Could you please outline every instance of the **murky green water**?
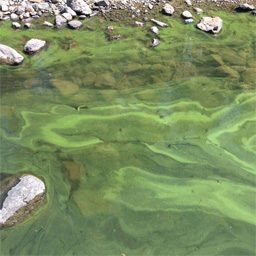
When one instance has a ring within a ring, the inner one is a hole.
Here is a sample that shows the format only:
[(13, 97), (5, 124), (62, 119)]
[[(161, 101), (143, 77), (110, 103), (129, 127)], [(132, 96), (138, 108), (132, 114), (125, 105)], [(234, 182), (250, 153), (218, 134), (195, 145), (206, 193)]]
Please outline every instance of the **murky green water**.
[[(15, 227), (1, 231), (1, 255), (119, 255), (123, 253), (127, 255), (255, 255), (255, 72), (256, 68), (255, 49), (255, 19), (252, 15), (215, 13), (224, 19), (224, 29), (217, 37), (201, 32), (192, 25), (184, 25), (182, 21), (160, 16), (162, 21), (173, 23), (174, 28), (160, 29), (161, 45), (154, 49), (150, 48), (152, 35), (148, 30), (151, 24), (137, 28), (95, 19), (85, 21), (83, 30), (77, 31), (65, 29), (58, 31), (37, 26), (37, 30), (17, 31), (9, 29), (10, 23), (1, 24), (1, 42), (21, 51), (25, 41), (33, 37), (45, 39), (49, 45), (38, 55), (25, 57), (24, 63), (17, 67), (1, 66), (1, 174), (32, 173), (44, 179), (47, 186), (47, 203), (30, 219)], [(113, 25), (116, 34), (121, 34), (122, 38), (117, 41), (110, 41), (104, 29), (109, 25)], [(95, 30), (88, 30), (87, 26), (94, 26)]]

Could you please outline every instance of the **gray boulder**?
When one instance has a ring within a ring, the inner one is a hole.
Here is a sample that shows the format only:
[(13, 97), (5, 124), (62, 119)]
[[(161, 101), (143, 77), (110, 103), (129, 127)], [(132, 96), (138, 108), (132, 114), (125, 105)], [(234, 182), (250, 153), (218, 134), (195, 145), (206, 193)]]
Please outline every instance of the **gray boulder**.
[(14, 65), (18, 65), (22, 63), (24, 59), (24, 57), (17, 52), (17, 51), (10, 47), (2, 44), (0, 44), (0, 62), (1, 64)]
[(77, 14), (81, 14), (88, 15), (92, 14), (92, 11), (88, 5), (89, 4), (87, 4), (82, 0), (69, 0), (68, 3), (68, 4), (72, 10), (76, 12)]
[(66, 26), (67, 22), (66, 18), (65, 18), (61, 15), (57, 15), (55, 18), (55, 25), (58, 29), (63, 27)]
[(172, 16), (174, 12), (174, 10), (173, 6), (169, 4), (165, 4), (162, 10), (162, 12), (163, 14)]
[(199, 23), (197, 24), (197, 28), (198, 28), (203, 31), (208, 32), (215, 34), (217, 34), (221, 31), (223, 23), (223, 20), (219, 17), (215, 16), (213, 17), (205, 17), (201, 18)]
[(246, 12), (250, 11), (255, 10), (255, 6), (247, 4), (248, 3), (246, 3), (239, 5), (236, 9), (236, 11), (241, 12)]
[(24, 51), (27, 53), (32, 54), (38, 52), (45, 46), (46, 42), (47, 41), (36, 39), (31, 39), (25, 44), (24, 49)]
[(29, 211), (21, 210), (30, 207), (28, 207), (33, 200), (35, 201), (38, 200), (38, 197), (43, 196), (45, 192), (45, 185), (43, 181), (36, 177), (31, 175), (27, 175), (20, 177), (18, 183), (10, 188), (4, 200), (2, 207), (0, 210), (0, 227), (7, 226), (11, 226), (20, 220), (18, 219), (26, 217), (20, 215), (28, 214)]
[(82, 27), (82, 23), (80, 21), (76, 20), (68, 22), (68, 26), (73, 29), (77, 30), (81, 28)]

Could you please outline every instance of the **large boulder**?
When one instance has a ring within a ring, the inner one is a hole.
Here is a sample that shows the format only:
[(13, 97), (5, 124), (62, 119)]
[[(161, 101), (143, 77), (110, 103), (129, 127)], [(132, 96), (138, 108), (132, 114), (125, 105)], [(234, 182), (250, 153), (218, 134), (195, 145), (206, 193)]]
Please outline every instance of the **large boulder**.
[(17, 52), (17, 51), (10, 47), (2, 44), (0, 44), (0, 62), (1, 64), (14, 65), (18, 65), (22, 63), (24, 59), (24, 57)]
[(203, 31), (208, 32), (215, 34), (217, 34), (221, 31), (223, 23), (223, 20), (219, 17), (215, 16), (213, 17), (205, 17), (201, 18), (199, 23), (197, 24), (197, 28), (198, 28)]
[(36, 39), (32, 39), (30, 40), (26, 43), (24, 47), (24, 51), (30, 54), (32, 54), (38, 52), (45, 46), (46, 42), (47, 41)]
[(88, 15), (92, 14), (92, 11), (88, 5), (89, 4), (87, 4), (82, 0), (68, 0), (67, 2), (71, 9), (77, 13), (77, 14), (81, 14)]
[(165, 4), (162, 10), (162, 13), (168, 15), (172, 16), (174, 12), (174, 7), (173, 6), (169, 4)]
[(12, 226), (17, 223), (27, 218), (32, 210), (36, 208), (39, 204), (45, 197), (45, 190), (46, 190), (44, 182), (38, 178), (32, 175), (24, 175), (18, 178), (12, 179), (8, 179), (8, 181), (1, 185), (1, 197), (5, 197), (0, 211), (0, 228)]

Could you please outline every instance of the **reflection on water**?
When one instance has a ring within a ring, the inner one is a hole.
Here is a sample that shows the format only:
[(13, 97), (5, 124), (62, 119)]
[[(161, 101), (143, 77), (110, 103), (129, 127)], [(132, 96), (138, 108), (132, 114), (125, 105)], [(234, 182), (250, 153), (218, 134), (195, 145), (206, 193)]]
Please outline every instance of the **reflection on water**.
[[(104, 31), (106, 24), (97, 23), (96, 19), (88, 22), (98, 26), (95, 31), (71, 31), (64, 29), (58, 33), (42, 29), (42, 37), (52, 44), (39, 55), (27, 58), (21, 67), (1, 67), (1, 169), (4, 175), (22, 173), (33, 173), (45, 179), (47, 188), (47, 204), (31, 218), (18, 226), (1, 231), (1, 250), (3, 255), (122, 255), (234, 255), (253, 255), (255, 248), (255, 108), (254, 73), (256, 67), (253, 32), (245, 34), (243, 28), (249, 26), (253, 27), (252, 17), (243, 15), (236, 21), (222, 13), (226, 21), (226, 26), (218, 37), (197, 31), (193, 26), (184, 26), (177, 21), (173, 30), (163, 29), (160, 33), (161, 45), (155, 49), (149, 48), (150, 37), (147, 28), (115, 27), (116, 32), (123, 35), (121, 40), (113, 42), (107, 40)], [(21, 34), (13, 34), (17, 41), (17, 46), (24, 40)], [(10, 37), (8, 28), (4, 26), (5, 40)], [(234, 44), (233, 32), (240, 28), (236, 40)], [(23, 32), (35, 36), (37, 31)]]

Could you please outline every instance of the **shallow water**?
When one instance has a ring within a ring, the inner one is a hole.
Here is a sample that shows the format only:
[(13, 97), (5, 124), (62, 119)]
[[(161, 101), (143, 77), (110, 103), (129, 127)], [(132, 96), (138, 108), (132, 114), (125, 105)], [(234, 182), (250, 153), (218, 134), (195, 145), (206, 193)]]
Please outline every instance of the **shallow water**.
[[(107, 23), (99, 18), (85, 21), (83, 29), (79, 31), (64, 29), (59, 31), (43, 28), (38, 25), (36, 30), (13, 31), (8, 23), (1, 24), (1, 42), (21, 51), (26, 40), (33, 37), (45, 39), (48, 45), (39, 55), (25, 57), (24, 63), (17, 67), (1, 66), (1, 176), (23, 173), (35, 174), (45, 180), (47, 188), (47, 203), (30, 219), (14, 227), (1, 231), (1, 255), (120, 255), (124, 253), (128, 255), (255, 255), (255, 71), (256, 67), (255, 50), (255, 17), (247, 14), (228, 14), (215, 12), (224, 20), (223, 30), (217, 37), (201, 32), (192, 25), (185, 25), (178, 19), (161, 16), (161, 20), (173, 24), (174, 28), (160, 29), (161, 46), (153, 49), (149, 46), (152, 36), (148, 30), (151, 24), (141, 28), (112, 22)], [(108, 25), (113, 25), (116, 34), (121, 34), (122, 38), (117, 41), (110, 41), (105, 30)], [(94, 26), (93, 30), (85, 27)]]

